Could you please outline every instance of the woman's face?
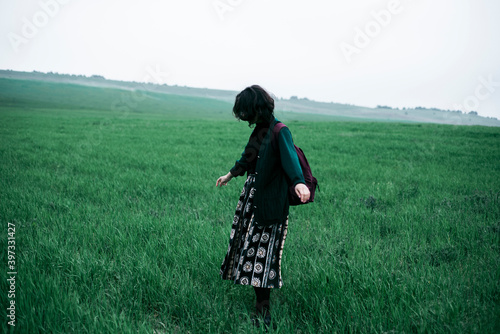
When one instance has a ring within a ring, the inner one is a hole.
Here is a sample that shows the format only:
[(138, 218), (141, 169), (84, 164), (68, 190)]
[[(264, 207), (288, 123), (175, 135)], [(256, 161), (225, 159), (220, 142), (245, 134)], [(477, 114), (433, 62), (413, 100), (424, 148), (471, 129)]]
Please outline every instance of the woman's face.
[(256, 114), (253, 120), (248, 120), (250, 126), (251, 125), (255, 124), (259, 121), (259, 117), (258, 114)]

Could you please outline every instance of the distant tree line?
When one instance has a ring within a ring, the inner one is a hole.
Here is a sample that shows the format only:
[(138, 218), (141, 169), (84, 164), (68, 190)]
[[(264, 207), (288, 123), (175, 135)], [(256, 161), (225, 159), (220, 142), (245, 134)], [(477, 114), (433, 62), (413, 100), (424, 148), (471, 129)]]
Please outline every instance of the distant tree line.
[(300, 100), (309, 101), (309, 99), (305, 97), (303, 98), (299, 98), (296, 96), (292, 96), (291, 95), (290, 100)]
[[(448, 110), (431, 107), (427, 107), (429, 108), (419, 106), (412, 108), (405, 108), (407, 107), (400, 108), (382, 105), (377, 105), (377, 108), (380, 109), (400, 110), (412, 110), (410, 109), (419, 110), (430, 110), (444, 112), (450, 112), (455, 113), (462, 114), (463, 112), (459, 110)], [(471, 111), (467, 114), (474, 115), (478, 115), (477, 111)], [(463, 113), (466, 114), (468, 113)]]
[[(91, 76), (72, 74), (62, 74), (57, 72), (53, 72), (51, 71), (46, 73), (44, 72), (34, 70), (32, 73), (37, 74), (41, 74), (51, 76), (73, 77), (76, 78), (90, 78), (95, 79), (106, 80), (104, 76), (100, 75), (91, 75)], [(13, 70), (9, 70), (7, 71), (11, 71)]]

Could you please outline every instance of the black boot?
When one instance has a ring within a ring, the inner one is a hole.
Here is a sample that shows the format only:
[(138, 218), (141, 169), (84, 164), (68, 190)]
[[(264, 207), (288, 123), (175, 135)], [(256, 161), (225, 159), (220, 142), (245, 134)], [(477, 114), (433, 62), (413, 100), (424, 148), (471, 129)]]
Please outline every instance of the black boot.
[(256, 303), (256, 312), (258, 317), (263, 319), (265, 328), (267, 329), (271, 324), (270, 304), (269, 300), (265, 300), (260, 303)]
[(260, 327), (260, 319), (263, 319), (266, 330), (270, 326), (271, 322), (270, 305), (269, 298), (270, 300), (270, 289), (266, 288), (260, 288), (254, 287), (257, 299), (256, 306), (255, 304), (256, 312), (255, 317), (253, 317), (252, 321), (255, 327)]

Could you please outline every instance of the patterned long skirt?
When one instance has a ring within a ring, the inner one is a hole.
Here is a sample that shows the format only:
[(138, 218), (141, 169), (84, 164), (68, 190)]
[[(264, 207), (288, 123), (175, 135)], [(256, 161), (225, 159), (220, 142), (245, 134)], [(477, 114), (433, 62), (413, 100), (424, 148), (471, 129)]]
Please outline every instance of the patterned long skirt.
[(220, 274), (222, 279), (234, 281), (235, 284), (248, 285), (265, 288), (281, 288), (282, 284), (281, 271), (281, 259), (283, 247), (286, 238), (288, 223), (288, 219), (281, 223), (265, 227), (254, 224), (253, 205), (255, 175), (252, 174), (248, 176), (239, 199), (233, 221), (228, 250), (221, 267)]

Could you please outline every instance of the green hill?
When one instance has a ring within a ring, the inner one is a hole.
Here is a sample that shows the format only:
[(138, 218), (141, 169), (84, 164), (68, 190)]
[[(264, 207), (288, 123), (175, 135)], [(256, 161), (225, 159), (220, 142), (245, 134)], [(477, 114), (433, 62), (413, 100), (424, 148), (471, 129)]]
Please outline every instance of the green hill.
[[(117, 107), (135, 112), (163, 112), (168, 111), (171, 115), (208, 118), (230, 117), (231, 107), (237, 92), (233, 91), (175, 86), (108, 80), (100, 76), (87, 77), (83, 76), (48, 73), (0, 70), (0, 79), (21, 80), (25, 83), (12, 83), (11, 89), (4, 89), (6, 82), (2, 83), (1, 101), (2, 105), (13, 103), (31, 101), (37, 106), (47, 104), (51, 106), (60, 100), (68, 107), (77, 106), (106, 109)], [(441, 124), (467, 125), (500, 126), (500, 121), (493, 118), (487, 118), (476, 115), (424, 108), (400, 110), (386, 107), (378, 108), (369, 108), (346, 104), (318, 102), (307, 99), (290, 98), (292, 99), (276, 99), (276, 115), (283, 120), (315, 120), (320, 121), (331, 120), (436, 123)], [(33, 91), (27, 94), (25, 89)], [(72, 97), (65, 95), (71, 93)]]
[(219, 118), (228, 119), (232, 116), (227, 112), (231, 107), (230, 103), (212, 99), (157, 93), (149, 91), (141, 91), (112, 88), (102, 88), (64, 83), (7, 79), (0, 79), (0, 108), (70, 109), (96, 111), (113, 111), (117, 114), (130, 113), (145, 113), (166, 115), (170, 117), (181, 118), (189, 116), (191, 118)]

